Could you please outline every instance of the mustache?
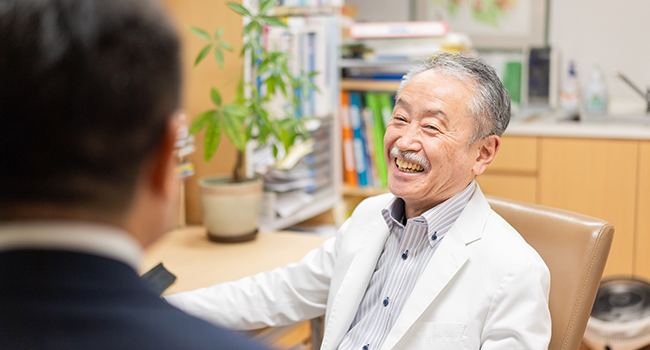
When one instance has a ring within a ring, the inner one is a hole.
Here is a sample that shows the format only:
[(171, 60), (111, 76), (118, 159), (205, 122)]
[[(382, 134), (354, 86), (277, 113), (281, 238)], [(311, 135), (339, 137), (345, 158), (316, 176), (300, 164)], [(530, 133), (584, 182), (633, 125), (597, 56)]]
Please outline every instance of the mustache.
[(429, 160), (425, 157), (416, 152), (412, 151), (404, 151), (400, 150), (395, 146), (391, 148), (389, 155), (392, 157), (400, 158), (411, 163), (413, 163), (422, 167), (427, 170), (430, 170), (430, 165)]

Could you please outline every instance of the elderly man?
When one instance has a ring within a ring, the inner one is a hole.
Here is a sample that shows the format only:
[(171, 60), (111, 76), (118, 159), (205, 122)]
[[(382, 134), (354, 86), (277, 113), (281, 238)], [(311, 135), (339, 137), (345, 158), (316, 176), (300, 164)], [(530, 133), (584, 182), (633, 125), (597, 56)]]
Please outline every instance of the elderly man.
[(164, 219), (177, 201), (174, 147), (177, 125), (175, 118), (179, 103), (181, 68), (178, 38), (170, 22), (158, 4), (150, 0), (0, 0), (0, 214), (0, 349), (224, 349), (259, 350), (261, 346), (184, 313), (167, 304), (137, 274), (141, 249), (156, 240), (166, 228)]
[(395, 108), (384, 139), (390, 194), (370, 198), (361, 203), (335, 236), (296, 264), (233, 282), (170, 296), (166, 300), (190, 313), (225, 326), (239, 329), (284, 324), (325, 314), (324, 350), (435, 349), (547, 349), (551, 334), (548, 301), (550, 275), (542, 259), (507, 222), (492, 211), (474, 179), (486, 169), (499, 149), (500, 138), (510, 119), (510, 100), (494, 70), (479, 60), (456, 54), (439, 53), (407, 74), (399, 89)]

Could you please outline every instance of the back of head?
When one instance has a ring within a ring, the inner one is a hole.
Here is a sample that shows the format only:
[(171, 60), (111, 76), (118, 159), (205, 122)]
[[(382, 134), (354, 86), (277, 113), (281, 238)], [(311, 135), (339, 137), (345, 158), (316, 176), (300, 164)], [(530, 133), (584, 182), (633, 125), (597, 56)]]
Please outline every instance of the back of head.
[(423, 60), (420, 64), (409, 71), (404, 77), (398, 91), (398, 95), (406, 84), (416, 75), (427, 70), (435, 70), (465, 83), (473, 90), (474, 96), (468, 103), (468, 111), (473, 120), (475, 130), (469, 143), (473, 143), (491, 135), (501, 136), (509, 124), (511, 112), (511, 104), (509, 95), (499, 78), (495, 69), (479, 59), (460, 53), (438, 52)]
[(158, 145), (170, 116), (178, 106), (180, 83), (179, 41), (172, 26), (159, 5), (149, 0), (0, 0), (0, 168), (0, 217), (12, 218), (12, 208), (43, 204), (66, 208), (85, 208), (118, 217), (125, 214), (133, 197), (138, 176), (147, 158)]

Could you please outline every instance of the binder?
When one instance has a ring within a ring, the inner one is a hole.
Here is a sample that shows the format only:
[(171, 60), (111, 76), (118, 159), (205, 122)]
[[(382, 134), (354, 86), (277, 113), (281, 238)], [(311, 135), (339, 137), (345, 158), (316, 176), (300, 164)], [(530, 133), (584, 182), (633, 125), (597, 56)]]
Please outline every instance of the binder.
[(379, 93), (379, 103), (383, 122), (385, 127), (387, 126), (391, 119), (394, 106), (394, 99), (392, 95), (388, 93)]
[(344, 173), (344, 180), (347, 185), (351, 187), (356, 187), (358, 182), (355, 164), (353, 139), (353, 133), (351, 128), (349, 98), (348, 92), (342, 90), (341, 95), (341, 104), (339, 116), (341, 120), (342, 136), (343, 163)]
[(357, 175), (359, 187), (369, 187), (369, 181), (368, 168), (366, 162), (366, 151), (364, 143), (362, 118), (361, 114), (362, 110), (360, 95), (358, 92), (349, 92), (350, 102), (350, 117), (354, 140), (353, 139)]
[(387, 168), (385, 162), (383, 142), (385, 131), (385, 127), (378, 94), (373, 92), (367, 92), (365, 95), (366, 106), (368, 107), (372, 117), (372, 121), (373, 125), (372, 130), (372, 140), (374, 144), (374, 154), (373, 161), (377, 170), (377, 176), (379, 180), (375, 185), (378, 187), (387, 188)]

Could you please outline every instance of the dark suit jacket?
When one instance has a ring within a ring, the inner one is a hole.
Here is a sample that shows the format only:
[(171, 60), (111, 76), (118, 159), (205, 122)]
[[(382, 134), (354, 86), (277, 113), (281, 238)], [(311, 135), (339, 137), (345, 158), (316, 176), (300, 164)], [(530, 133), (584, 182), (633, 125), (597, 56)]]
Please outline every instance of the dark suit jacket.
[(180, 311), (159, 298), (140, 278), (133, 269), (121, 262), (93, 255), (69, 252), (40, 250), (18, 250), (0, 252), (0, 349), (125, 349), (228, 349), (259, 350), (263, 347)]

